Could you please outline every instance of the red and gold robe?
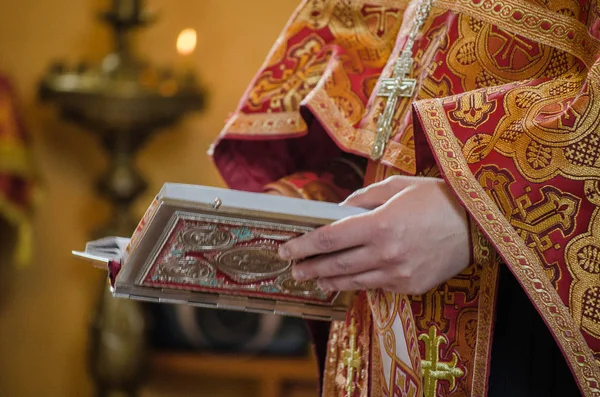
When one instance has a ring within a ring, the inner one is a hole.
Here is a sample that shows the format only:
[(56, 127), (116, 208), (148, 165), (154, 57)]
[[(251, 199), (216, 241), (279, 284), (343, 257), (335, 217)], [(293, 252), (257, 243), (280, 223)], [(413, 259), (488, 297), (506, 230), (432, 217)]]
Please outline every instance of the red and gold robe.
[[(359, 292), (345, 322), (332, 323), (324, 375), (323, 396), (481, 396), (486, 394), (499, 266), (508, 266), (556, 339), (583, 395), (600, 395), (600, 227), (600, 101), (600, 70), (599, 11), (595, 2), (550, 0), (436, 0), (413, 46), (414, 66), (409, 76), (418, 80), (413, 98), (400, 98), (394, 119), (393, 135), (381, 159), (368, 162), (365, 185), (395, 174), (443, 177), (470, 215), (473, 263), (461, 274), (422, 296), (403, 296), (383, 291)], [(321, 182), (321, 172), (295, 173), (327, 169), (328, 162), (346, 152), (369, 159), (377, 122), (387, 99), (376, 95), (382, 79), (390, 77), (414, 20), (416, 0), (305, 0), (296, 10), (210, 152), (229, 187), (257, 192), (266, 188), (295, 191), (311, 199), (319, 188), (332, 190), (332, 177)]]

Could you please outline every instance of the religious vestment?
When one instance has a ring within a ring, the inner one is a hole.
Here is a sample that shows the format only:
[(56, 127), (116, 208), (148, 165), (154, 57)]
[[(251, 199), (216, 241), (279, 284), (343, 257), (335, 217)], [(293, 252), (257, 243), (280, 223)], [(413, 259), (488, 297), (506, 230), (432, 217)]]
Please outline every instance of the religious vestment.
[[(510, 348), (538, 337), (554, 349), (561, 375), (584, 395), (600, 395), (600, 236), (600, 102), (594, 98), (600, 90), (599, 11), (595, 2), (548, 0), (305, 0), (296, 10), (210, 151), (228, 187), (253, 191), (273, 190), (291, 196), (333, 201), (341, 201), (364, 171), (364, 186), (397, 174), (443, 178), (467, 211), (471, 226), (471, 265), (455, 277), (421, 296), (406, 296), (382, 290), (358, 291), (345, 321), (315, 326), (315, 335), (328, 333), (327, 351), (323, 351), (323, 396), (470, 396), (503, 395), (489, 386), (500, 380), (493, 367), (511, 370)], [(516, 321), (538, 316), (538, 321), (522, 331), (509, 319), (514, 306), (520, 310)], [(527, 367), (527, 362), (514, 365), (515, 374)], [(505, 338), (494, 337), (495, 323)], [(509, 306), (511, 299), (529, 304)], [(539, 356), (534, 349), (523, 360)], [(493, 343), (500, 354), (494, 362)]]

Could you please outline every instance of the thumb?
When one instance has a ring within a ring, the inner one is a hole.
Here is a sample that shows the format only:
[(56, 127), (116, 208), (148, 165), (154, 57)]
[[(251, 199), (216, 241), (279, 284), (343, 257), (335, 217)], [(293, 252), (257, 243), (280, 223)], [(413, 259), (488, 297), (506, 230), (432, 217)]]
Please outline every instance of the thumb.
[(344, 205), (364, 208), (367, 209), (374, 209), (384, 204), (395, 195), (401, 191), (414, 184), (414, 177), (402, 176), (394, 176), (368, 186), (353, 193), (343, 202), (339, 205)]

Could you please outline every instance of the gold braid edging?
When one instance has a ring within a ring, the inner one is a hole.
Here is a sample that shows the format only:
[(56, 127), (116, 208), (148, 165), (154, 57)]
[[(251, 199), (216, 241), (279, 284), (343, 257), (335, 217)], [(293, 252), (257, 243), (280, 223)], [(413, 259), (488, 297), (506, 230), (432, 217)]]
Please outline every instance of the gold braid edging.
[(590, 82), (595, 83), (594, 86), (595, 86), (599, 85), (600, 81), (600, 59), (599, 61), (595, 63), (592, 67), (589, 72), (590, 78)]
[(596, 56), (600, 51), (600, 42), (589, 34), (587, 27), (576, 19), (543, 8), (534, 4), (523, 2), (506, 2), (502, 0), (436, 0), (436, 7), (461, 12), (511, 32), (548, 46), (562, 50), (576, 57), (585, 63), (587, 67), (591, 67), (596, 60)]
[(235, 135), (287, 136), (288, 135), (292, 136), (304, 134), (307, 130), (306, 124), (299, 112), (266, 113), (248, 114), (238, 111), (227, 123), (224, 129), (228, 136)]
[(460, 147), (453, 134), (440, 100), (428, 100), (414, 104), (420, 114), (424, 129), (439, 165), (446, 177), (447, 181), (470, 214), (481, 227), (485, 226), (485, 232), (506, 263), (520, 281), (523, 287), (551, 329), (565, 353), (565, 357), (571, 367), (584, 395), (589, 396), (600, 396), (600, 369), (595, 362), (592, 352), (570, 314), (568, 308), (561, 302), (560, 298), (548, 279), (539, 260), (524, 243), (473, 176), (462, 154)]
[(482, 396), (486, 395), (489, 365), (489, 358), (491, 351), (492, 334), (496, 291), (499, 268), (498, 258), (493, 248), (472, 219), (468, 219), (471, 224), (471, 236), (473, 247), (473, 257), (474, 263), (481, 264), (482, 268), (481, 277), (481, 283), (479, 291), (479, 299), (477, 325), (477, 342), (475, 348), (473, 370), (473, 375), (472, 394), (475, 396)]
[[(347, 121), (324, 89), (319, 87), (306, 99), (306, 105), (311, 111), (314, 116), (317, 117), (321, 124), (336, 142), (350, 152), (359, 153), (368, 158), (376, 133), (372, 131), (363, 129), (357, 129)], [(389, 164), (410, 175), (414, 175), (416, 168), (414, 150), (400, 143), (393, 141), (389, 141), (382, 158), (383, 163)]]

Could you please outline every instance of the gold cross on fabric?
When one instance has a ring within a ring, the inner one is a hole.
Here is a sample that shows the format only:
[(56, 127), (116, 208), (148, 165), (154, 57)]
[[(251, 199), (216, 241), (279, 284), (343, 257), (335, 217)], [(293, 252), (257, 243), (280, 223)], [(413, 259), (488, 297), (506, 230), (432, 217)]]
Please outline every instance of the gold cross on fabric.
[(405, 78), (412, 68), (413, 60), (410, 52), (403, 51), (401, 56), (397, 60), (394, 70), (395, 78), (382, 79), (377, 96), (388, 98), (383, 112), (380, 116), (377, 123), (375, 141), (371, 153), (371, 158), (375, 160), (379, 159), (383, 154), (386, 145), (391, 135), (393, 124), (393, 119), (399, 97), (412, 97), (415, 89), (416, 83), (415, 79)]
[(354, 370), (357, 370), (357, 379), (361, 366), (361, 362), (360, 349), (357, 348), (356, 343), (357, 328), (356, 327), (355, 319), (353, 317), (349, 330), (349, 348), (344, 350), (343, 355), (343, 366), (347, 368), (346, 381), (346, 397), (351, 397), (355, 389), (354, 380)]
[(458, 358), (455, 352), (452, 353), (452, 360), (448, 362), (444, 362), (440, 361), (440, 346), (442, 342), (448, 343), (447, 339), (442, 335), (437, 335), (437, 330), (435, 326), (431, 326), (429, 330), (429, 334), (421, 334), (418, 339), (424, 341), (425, 345), (425, 359), (421, 361), (424, 383), (424, 397), (435, 397), (439, 380), (447, 380), (450, 384), (450, 392), (455, 386), (456, 378), (462, 377), (465, 373), (461, 368), (457, 368)]

